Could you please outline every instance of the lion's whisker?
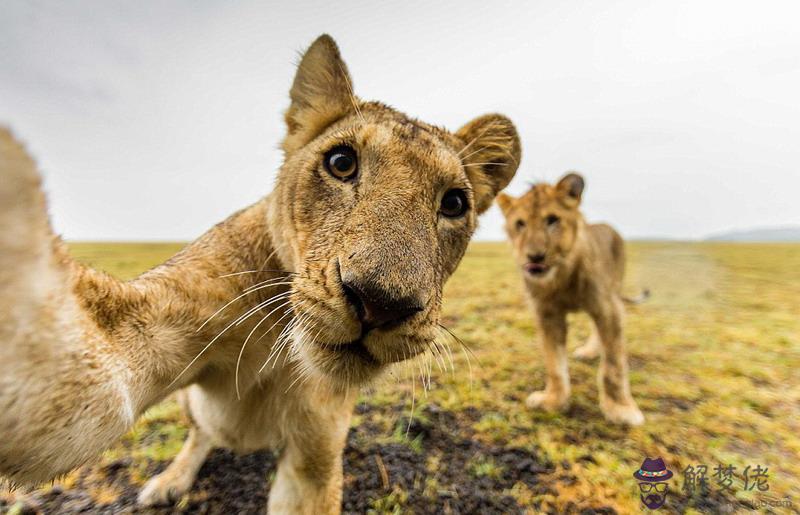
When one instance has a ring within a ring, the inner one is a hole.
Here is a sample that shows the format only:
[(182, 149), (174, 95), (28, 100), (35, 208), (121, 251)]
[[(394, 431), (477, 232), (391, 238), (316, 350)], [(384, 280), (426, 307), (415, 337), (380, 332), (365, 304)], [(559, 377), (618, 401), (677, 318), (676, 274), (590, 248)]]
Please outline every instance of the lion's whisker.
[(451, 349), (448, 341), (443, 341), (441, 342), (437, 342), (437, 345), (441, 344), (449, 361), (451, 373), (454, 373), (454, 362)]
[(441, 355), (438, 347), (435, 341), (427, 341), (426, 344), (431, 353), (436, 359), (437, 366), (440, 372), (444, 373), (446, 371), (446, 367), (444, 367), (444, 361)]
[(230, 273), (217, 276), (217, 278), (223, 278), (242, 275), (254, 273), (280, 273), (288, 275), (300, 275), (296, 272), (288, 271), (284, 270), (272, 269), (260, 269), (256, 270), (249, 270), (237, 272)]
[(481, 166), (486, 165), (505, 166), (509, 166), (509, 164), (508, 163), (496, 162), (482, 162), (478, 163), (468, 163), (463, 166)]
[(287, 291), (276, 295), (265, 301), (249, 309), (246, 313), (239, 317), (236, 324), (237, 326), (240, 325), (255, 312), (275, 301), (283, 299), (291, 295), (291, 291)]
[[(303, 385), (307, 379), (310, 378), (310, 374), (308, 373), (310, 369), (309, 365), (305, 365), (303, 369), (287, 388), (284, 392), (284, 394), (288, 393), (294, 385), (298, 383), (303, 377)], [(310, 334), (308, 333), (316, 327), (317, 321), (309, 327), (305, 327), (305, 322), (302, 330), (302, 334), (299, 338), (301, 345), (305, 346), (309, 346), (306, 342), (305, 335)], [(315, 336), (310, 345), (314, 345), (313, 344), (317, 336)], [(317, 335), (320, 334), (318, 330)]]
[(480, 147), (482, 148), (473, 151), (466, 155), (461, 157), (462, 162), (464, 161), (473, 155), (474, 155), (489, 148), (490, 147)]
[[(312, 337), (311, 343), (307, 346), (313, 347), (322, 331), (323, 327), (321, 326), (317, 331), (313, 338)], [(311, 379), (312, 375), (308, 373), (305, 378), (301, 381), (299, 386), (303, 386)], [(350, 378), (346, 376), (345, 382), (346, 386), (346, 390), (349, 390)], [(315, 328), (318, 324), (316, 321), (309, 329), (309, 332)], [(305, 367), (309, 370), (310, 370), (310, 367)]]
[(305, 374), (305, 369), (298, 371), (296, 378), (292, 381), (286, 389), (285, 388), (284, 394), (287, 394), (291, 389)]
[(255, 283), (255, 284), (244, 289), (242, 293), (248, 293), (258, 287), (264, 285), (268, 284), (277, 286), (282, 285), (288, 285), (292, 284), (292, 280), (286, 281), (287, 277), (278, 277)]
[(415, 374), (411, 373), (412, 393), (411, 408), (408, 424), (406, 430), (406, 438), (408, 438), (415, 410), (415, 394), (416, 396), (415, 387)]
[(355, 97), (351, 82), (350, 81), (349, 76), (345, 71), (341, 63), (338, 63), (341, 72), (344, 78), (347, 89), (348, 90), (349, 98), (353, 106), (355, 111), (360, 119), (362, 123), (366, 123), (365, 119), (358, 105), (358, 103)]
[(177, 376), (173, 380), (167, 387), (168, 388), (172, 387), (178, 380), (211, 346), (217, 340), (232, 327), (250, 316), (258, 310), (278, 300), (290, 292), (285, 292), (273, 297), (258, 305), (247, 313), (243, 315), (229, 324), (210, 341), (201, 350)]
[(415, 360), (417, 367), (419, 371), (421, 383), (423, 388), (423, 397), (427, 397), (428, 386), (426, 383), (426, 378), (421, 359)]
[[(270, 326), (261, 336), (259, 336), (255, 343), (257, 344), (267, 335), (274, 329), (275, 329), (282, 320), (293, 313), (294, 309), (290, 305), (283, 313), (279, 319), (275, 321), (275, 323)], [(285, 329), (287, 325), (292, 322), (288, 322), (282, 327)], [(277, 338), (274, 340), (277, 341)], [(283, 330), (280, 331), (283, 332)]]
[(214, 318), (224, 310), (238, 300), (243, 297), (258, 290), (278, 285), (266, 284), (265, 285), (255, 288), (247, 290), (224, 305), (220, 308), (213, 314), (204, 322), (198, 328), (195, 332), (199, 332), (201, 330)]
[(426, 398), (427, 396), (427, 392), (430, 391), (432, 378), (431, 376), (432, 366), (432, 359), (431, 354), (425, 353), (421, 362), (421, 367), (427, 378), (427, 383)]
[(450, 330), (446, 327), (441, 324), (438, 324), (439, 327), (447, 333), (450, 337), (458, 343), (461, 350), (464, 355), (467, 362), (470, 380), (470, 390), (473, 385), (473, 371), (471, 363), (470, 356), (471, 354), (475, 359), (479, 366), (481, 366), (480, 362), (476, 355), (472, 351), (463, 341)]
[(491, 122), (468, 143), (459, 151), (457, 155), (461, 156), (462, 151), (463, 152), (473, 144), (485, 134), (489, 130), (499, 125), (495, 122)]
[(472, 390), (473, 384), (473, 371), (470, 358), (464, 347), (460, 347), (466, 359), (468, 367), (468, 371), (470, 383), (470, 390)]
[(268, 334), (287, 316), (293, 313), (293, 309), (291, 306), (285, 310), (284, 314), (257, 339), (255, 343), (257, 344)]
[[(296, 317), (291, 319), (289, 323), (285, 325), (273, 344), (272, 348), (266, 360), (262, 365), (258, 372), (260, 374), (273, 358), (278, 356), (285, 346), (293, 329), (298, 324), (300, 319), (306, 315), (301, 315), (300, 318)], [(277, 364), (277, 359), (275, 361)], [(275, 365), (273, 364), (273, 369)]]
[(480, 361), (478, 357), (474, 353), (468, 345), (459, 337), (455, 334), (448, 328), (442, 324), (438, 324), (439, 327), (448, 333), (450, 337), (458, 343), (464, 349), (469, 352), (471, 356), (475, 358), (480, 367)]
[[(291, 333), (287, 334), (284, 346), (288, 345), (288, 352), (285, 354), (283, 363), (285, 364), (291, 355), (293, 358), (299, 355), (302, 349), (303, 348), (307, 347), (304, 339), (308, 329), (307, 325), (311, 318), (310, 314), (305, 314), (305, 316), (301, 318), (293, 329)], [(277, 363), (277, 358), (272, 367), (274, 367)], [(300, 333), (294, 338), (296, 332)]]
[(268, 320), (270, 316), (278, 310), (286, 306), (291, 304), (291, 301), (286, 301), (271, 311), (260, 320), (252, 329), (244, 341), (241, 348), (237, 359), (235, 371), (235, 388), (238, 400), (241, 400), (239, 385), (239, 372), (241, 360), (246, 346), (252, 336), (258, 328), (264, 321)]
[(263, 269), (272, 258), (279, 250), (281, 247), (285, 245), (285, 243), (281, 243), (280, 245), (274, 245), (275, 242), (272, 242), (275, 248), (273, 250), (265, 259), (262, 263), (261, 267), (259, 268)]

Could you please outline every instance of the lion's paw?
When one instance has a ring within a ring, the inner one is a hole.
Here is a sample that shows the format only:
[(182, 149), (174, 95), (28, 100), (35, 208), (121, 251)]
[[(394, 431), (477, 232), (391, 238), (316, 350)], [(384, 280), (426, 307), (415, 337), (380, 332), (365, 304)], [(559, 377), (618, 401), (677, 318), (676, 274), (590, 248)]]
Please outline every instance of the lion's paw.
[(589, 342), (579, 347), (573, 351), (573, 357), (583, 360), (591, 360), (597, 358), (600, 354), (600, 347), (593, 342)]
[(143, 506), (148, 506), (167, 505), (177, 502), (185, 493), (189, 491), (193, 481), (192, 477), (189, 478), (177, 476), (168, 470), (150, 479), (141, 490), (137, 498), (137, 502)]
[(529, 408), (538, 409), (542, 409), (549, 412), (555, 412), (564, 410), (568, 403), (568, 397), (566, 396), (560, 397), (548, 391), (538, 391), (530, 394), (526, 400), (526, 404)]
[(624, 424), (632, 426), (638, 426), (644, 424), (644, 416), (633, 400), (627, 403), (619, 403), (607, 402), (603, 403), (602, 408), (603, 413), (606, 419), (613, 423)]

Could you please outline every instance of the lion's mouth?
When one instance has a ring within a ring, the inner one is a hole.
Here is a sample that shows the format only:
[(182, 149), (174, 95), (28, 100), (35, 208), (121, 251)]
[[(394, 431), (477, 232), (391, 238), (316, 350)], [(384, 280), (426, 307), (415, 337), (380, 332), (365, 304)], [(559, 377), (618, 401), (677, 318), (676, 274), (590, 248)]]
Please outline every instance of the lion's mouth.
[(328, 351), (341, 358), (349, 358), (354, 359), (366, 365), (379, 366), (380, 362), (368, 349), (364, 342), (363, 336), (355, 340), (345, 343), (333, 345), (325, 345), (324, 348)]
[(542, 263), (538, 263), (528, 262), (522, 267), (529, 275), (536, 276), (541, 276), (547, 273), (551, 268), (547, 265)]

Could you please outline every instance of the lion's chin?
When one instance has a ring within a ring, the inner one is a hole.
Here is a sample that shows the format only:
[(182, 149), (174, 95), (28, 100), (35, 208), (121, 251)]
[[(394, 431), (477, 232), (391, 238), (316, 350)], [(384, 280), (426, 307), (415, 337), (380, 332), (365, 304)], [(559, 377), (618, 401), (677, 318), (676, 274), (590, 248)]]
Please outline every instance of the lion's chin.
[(555, 263), (550, 265), (534, 269), (529, 267), (523, 266), (525, 280), (530, 284), (543, 285), (550, 283), (556, 276), (558, 267)]
[(313, 373), (319, 379), (338, 389), (344, 390), (364, 385), (370, 382), (387, 366), (372, 355), (361, 339), (356, 341), (343, 344), (316, 344), (312, 347), (303, 349), (300, 355), (301, 361), (306, 365), (306, 369)]
[(366, 367), (380, 367), (385, 364), (380, 360), (370, 351), (363, 338), (360, 338), (356, 340), (342, 344), (328, 345), (320, 344), (321, 350), (331, 355), (331, 359), (336, 360), (344, 361), (351, 364), (355, 364)]
[[(424, 348), (412, 349), (396, 341), (397, 346), (388, 346), (384, 338), (373, 338), (369, 335), (350, 342), (333, 344), (315, 343), (313, 347), (307, 348), (301, 353), (301, 357), (320, 378), (342, 388), (357, 387), (367, 384), (373, 380), (390, 365), (412, 357), (422, 352)], [(405, 352), (398, 352), (397, 348), (406, 348)]]

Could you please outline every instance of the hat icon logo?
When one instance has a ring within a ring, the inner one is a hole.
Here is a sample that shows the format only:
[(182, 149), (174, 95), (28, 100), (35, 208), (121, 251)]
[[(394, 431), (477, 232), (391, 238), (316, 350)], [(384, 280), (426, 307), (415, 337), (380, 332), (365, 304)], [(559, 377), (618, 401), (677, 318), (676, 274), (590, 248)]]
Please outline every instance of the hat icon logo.
[(643, 504), (648, 508), (654, 510), (663, 506), (665, 502), (668, 491), (668, 481), (673, 475), (672, 471), (668, 470), (662, 458), (660, 457), (654, 459), (646, 458), (639, 469), (632, 474), (639, 482), (640, 494), (640, 498)]

